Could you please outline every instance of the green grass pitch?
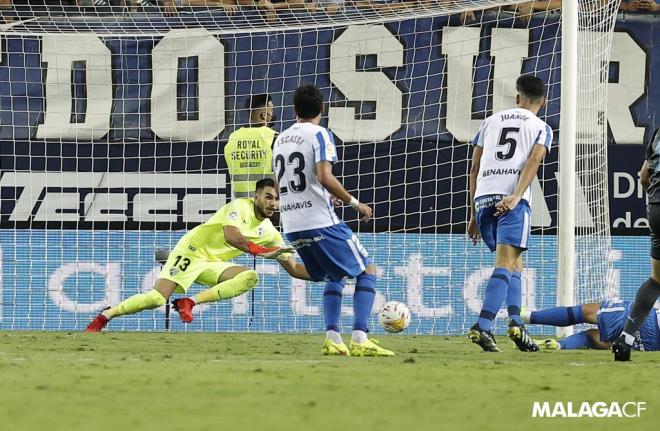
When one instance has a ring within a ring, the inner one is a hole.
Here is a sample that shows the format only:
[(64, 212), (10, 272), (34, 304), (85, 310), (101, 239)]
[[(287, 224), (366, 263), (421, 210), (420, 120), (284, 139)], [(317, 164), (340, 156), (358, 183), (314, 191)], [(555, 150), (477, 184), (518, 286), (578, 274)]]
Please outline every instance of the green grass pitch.
[[(608, 351), (582, 351), (528, 354), (518, 353), (504, 337), (498, 337), (504, 353), (488, 355), (459, 337), (425, 336), (382, 336), (381, 344), (398, 352), (394, 358), (323, 357), (320, 353), (321, 335), (225, 334), (197, 333), (106, 333), (0, 332), (0, 429), (9, 431), (196, 430), (402, 430), (407, 431), (430, 430), (657, 430), (660, 425), (660, 353), (637, 353), (631, 363), (614, 363)], [(531, 418), (533, 401), (613, 402), (647, 401), (647, 411), (639, 418)]]

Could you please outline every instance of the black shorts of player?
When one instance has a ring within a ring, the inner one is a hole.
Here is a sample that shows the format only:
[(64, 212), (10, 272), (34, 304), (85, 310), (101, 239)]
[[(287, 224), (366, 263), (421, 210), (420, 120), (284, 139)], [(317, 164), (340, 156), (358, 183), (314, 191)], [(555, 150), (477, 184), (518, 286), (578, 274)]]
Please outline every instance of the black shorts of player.
[(652, 245), (651, 246), (651, 256), (655, 259), (660, 260), (660, 203), (649, 203), (647, 209), (647, 214), (649, 225), (651, 232)]

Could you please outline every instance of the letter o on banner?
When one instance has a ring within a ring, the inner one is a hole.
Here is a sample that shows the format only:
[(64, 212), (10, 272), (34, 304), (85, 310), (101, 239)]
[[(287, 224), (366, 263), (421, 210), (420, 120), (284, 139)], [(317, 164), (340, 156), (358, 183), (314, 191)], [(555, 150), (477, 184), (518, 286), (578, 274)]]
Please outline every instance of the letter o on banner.
[[(73, 263), (67, 263), (58, 268), (49, 278), (48, 283), (48, 295), (52, 301), (64, 311), (75, 313), (91, 313), (99, 310), (108, 304), (114, 304), (119, 302), (121, 289), (121, 268), (119, 263), (113, 263), (101, 264), (93, 262), (77, 262)], [(100, 301), (89, 303), (81, 303), (68, 297), (64, 291), (64, 284), (66, 279), (82, 272), (88, 272), (100, 274), (104, 277), (104, 296)]]
[[(152, 68), (153, 78), (151, 100), (151, 128), (160, 139), (169, 140), (204, 141), (212, 140), (225, 129), (224, 92), (224, 47), (214, 36), (205, 29), (185, 30), (171, 30), (152, 50)], [(198, 118), (194, 120), (177, 120), (177, 81), (179, 65), (179, 58), (198, 57)]]

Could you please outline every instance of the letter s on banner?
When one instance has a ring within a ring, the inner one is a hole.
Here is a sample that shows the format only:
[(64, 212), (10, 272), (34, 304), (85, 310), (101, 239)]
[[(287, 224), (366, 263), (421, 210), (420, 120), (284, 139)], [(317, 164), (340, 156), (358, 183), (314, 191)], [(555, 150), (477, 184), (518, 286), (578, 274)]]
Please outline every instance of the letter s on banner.
[(356, 65), (356, 56), (361, 55), (376, 55), (378, 68), (403, 66), (404, 52), (402, 43), (382, 25), (363, 25), (358, 26), (349, 26), (332, 44), (330, 50), (330, 80), (346, 97), (347, 101), (376, 101), (375, 119), (356, 119), (356, 110), (352, 107), (329, 107), (329, 127), (343, 142), (382, 141), (401, 127), (402, 122), (403, 92), (381, 71), (358, 71)]

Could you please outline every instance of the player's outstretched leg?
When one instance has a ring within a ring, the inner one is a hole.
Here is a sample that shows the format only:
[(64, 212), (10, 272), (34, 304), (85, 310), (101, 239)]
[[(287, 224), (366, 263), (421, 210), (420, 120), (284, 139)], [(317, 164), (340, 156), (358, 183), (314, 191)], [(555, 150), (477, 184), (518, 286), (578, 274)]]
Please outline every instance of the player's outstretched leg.
[(324, 355), (335, 355), (350, 356), (349, 350), (343, 341), (338, 328), (341, 310), (342, 294), (345, 282), (343, 279), (338, 281), (327, 281), (323, 295), (323, 310), (326, 329), (326, 336), (321, 350)]
[(394, 356), (394, 352), (380, 347), (376, 341), (367, 337), (368, 327), (368, 319), (371, 313), (376, 292), (376, 267), (370, 264), (366, 271), (357, 276), (354, 298), (354, 323), (352, 336), (349, 348), (352, 356)]
[(197, 294), (192, 297), (180, 298), (173, 301), (173, 307), (179, 314), (182, 322), (189, 323), (193, 321), (193, 316), (192, 311), (195, 305), (205, 303), (230, 299), (240, 295), (254, 288), (258, 285), (259, 278), (257, 273), (253, 270), (238, 266), (233, 266), (222, 273), (218, 278), (218, 284)]
[[(583, 305), (576, 305), (569, 307), (555, 307), (542, 310), (527, 312), (529, 311), (522, 312), (522, 319), (524, 323), (548, 325), (562, 327), (575, 325), (576, 324), (585, 323), (583, 315)], [(585, 322), (588, 323), (596, 323), (595, 322)], [(599, 306), (596, 303), (596, 308)]]
[(162, 279), (158, 279), (153, 289), (148, 292), (134, 295), (116, 305), (117, 306), (107, 308), (100, 313), (86, 328), (86, 332), (100, 332), (107, 324), (112, 319), (118, 316), (132, 314), (145, 310), (159, 307), (165, 304), (167, 300), (176, 287), (176, 283), (169, 280)]

